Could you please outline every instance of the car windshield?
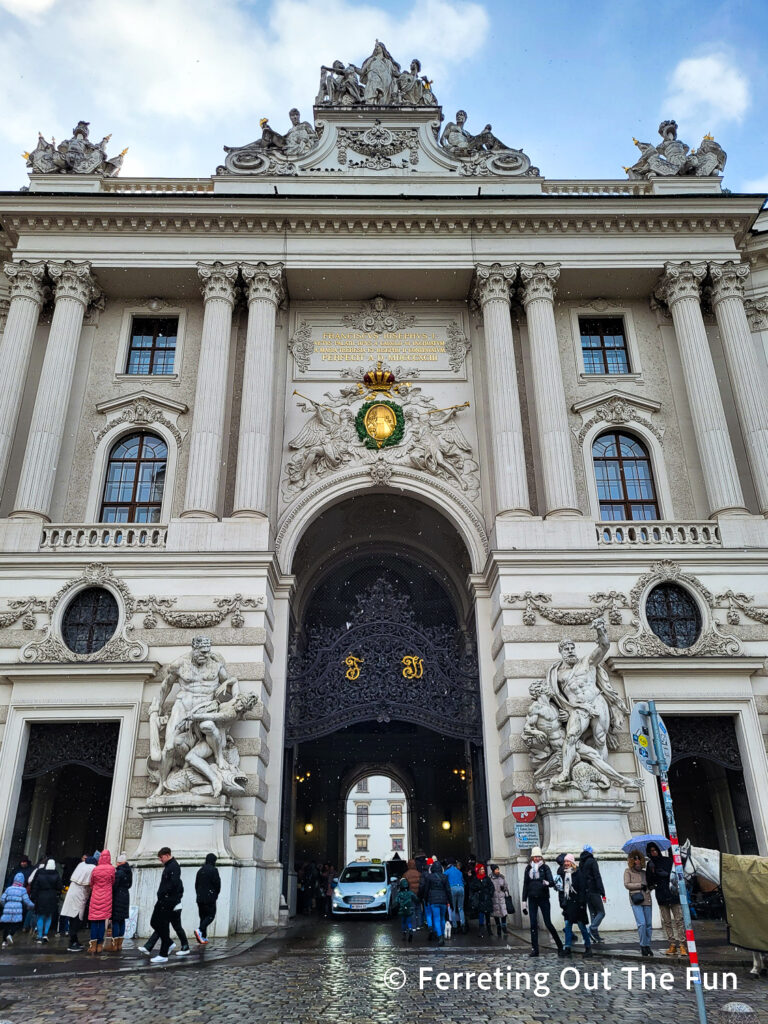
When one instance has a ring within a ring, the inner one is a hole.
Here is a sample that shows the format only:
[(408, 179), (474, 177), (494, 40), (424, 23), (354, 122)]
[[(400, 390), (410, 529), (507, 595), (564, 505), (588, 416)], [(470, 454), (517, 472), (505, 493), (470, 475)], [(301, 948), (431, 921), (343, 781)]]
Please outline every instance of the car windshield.
[(340, 883), (383, 883), (385, 879), (384, 867), (379, 865), (364, 866), (360, 865), (353, 865), (345, 868), (340, 879)]

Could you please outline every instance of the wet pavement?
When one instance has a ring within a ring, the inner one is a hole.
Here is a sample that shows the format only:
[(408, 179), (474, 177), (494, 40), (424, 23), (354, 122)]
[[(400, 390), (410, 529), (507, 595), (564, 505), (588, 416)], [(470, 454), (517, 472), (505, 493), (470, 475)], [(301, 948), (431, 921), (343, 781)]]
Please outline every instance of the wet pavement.
[[(0, 957), (0, 1023), (25, 1024), (55, 1020), (56, 1024), (138, 1024), (160, 1022), (195, 1024), (288, 1024), (401, 1024), (417, 1020), (426, 1024), (576, 1024), (617, 1024), (642, 1019), (658, 1024), (684, 1024), (697, 1021), (694, 993), (686, 989), (685, 963), (661, 957), (641, 963), (629, 945), (632, 935), (613, 937), (609, 952), (587, 961), (575, 950), (570, 962), (558, 958), (542, 944), (542, 956), (529, 961), (524, 933), (511, 933), (507, 940), (481, 938), (475, 933), (453, 937), (443, 949), (428, 941), (422, 929), (411, 944), (401, 942), (398, 921), (345, 920), (341, 922), (303, 919), (284, 930), (219, 942), (167, 966), (151, 966), (126, 944), (123, 955), (91, 958), (62, 951), (18, 943)], [(724, 982), (723, 971), (733, 972), (738, 990), (706, 992), (711, 1024), (716, 1024), (721, 1005), (736, 998), (759, 1011), (761, 1024), (768, 1024), (768, 978), (751, 979), (738, 961), (747, 962), (742, 952), (730, 963), (720, 956), (722, 929), (700, 929), (703, 967), (710, 982)]]

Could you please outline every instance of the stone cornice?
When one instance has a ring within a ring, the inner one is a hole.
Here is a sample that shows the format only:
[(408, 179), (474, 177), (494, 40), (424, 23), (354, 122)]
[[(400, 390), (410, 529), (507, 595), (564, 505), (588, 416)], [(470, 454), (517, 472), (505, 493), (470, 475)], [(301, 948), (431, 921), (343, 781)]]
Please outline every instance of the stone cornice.
[(188, 410), (188, 406), (184, 403), (175, 401), (158, 394), (153, 393), (146, 390), (139, 390), (134, 392), (107, 400), (96, 405), (97, 411), (104, 414), (119, 410), (128, 405), (139, 402), (149, 405), (157, 406), (177, 415), (185, 414)]

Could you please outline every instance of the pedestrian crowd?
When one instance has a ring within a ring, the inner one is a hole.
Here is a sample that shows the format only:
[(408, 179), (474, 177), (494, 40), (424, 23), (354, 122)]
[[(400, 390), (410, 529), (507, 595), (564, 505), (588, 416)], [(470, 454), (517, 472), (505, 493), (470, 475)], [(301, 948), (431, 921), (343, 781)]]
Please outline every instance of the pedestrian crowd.
[[(2, 948), (12, 947), (16, 933), (27, 931), (35, 935), (37, 945), (45, 945), (55, 935), (68, 937), (67, 952), (77, 953), (86, 949), (79, 941), (79, 933), (87, 927), (89, 931), (88, 954), (121, 953), (130, 914), (130, 893), (133, 883), (133, 872), (125, 853), (120, 853), (114, 866), (109, 849), (83, 856), (72, 872), (66, 887), (53, 859), (46, 858), (35, 869), (27, 856), (22, 856), (17, 868), (11, 872), (0, 898), (0, 928), (2, 932)], [(190, 954), (190, 948), (181, 920), (181, 903), (184, 892), (180, 867), (167, 846), (157, 854), (163, 868), (150, 923), (154, 933), (138, 948), (141, 954), (151, 957), (151, 963), (166, 963), (173, 950), (179, 958)], [(195, 888), (200, 924), (194, 930), (195, 939), (202, 947), (208, 944), (208, 929), (214, 920), (221, 883), (215, 855), (211, 853), (196, 873)], [(169, 936), (172, 927), (179, 941), (178, 946)], [(152, 957), (153, 947), (160, 941), (160, 951)], [(59, 905), (64, 891), (63, 904)]]

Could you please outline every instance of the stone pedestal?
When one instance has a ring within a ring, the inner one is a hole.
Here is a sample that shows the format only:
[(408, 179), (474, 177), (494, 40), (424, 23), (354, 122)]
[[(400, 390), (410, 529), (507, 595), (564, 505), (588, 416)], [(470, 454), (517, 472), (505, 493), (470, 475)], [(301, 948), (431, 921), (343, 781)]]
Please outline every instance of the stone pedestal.
[[(561, 853), (571, 853), (578, 859), (585, 845), (591, 845), (598, 861), (607, 897), (606, 917), (600, 928), (601, 932), (635, 929), (635, 922), (627, 891), (623, 884), (623, 874), (628, 862), (621, 848), (631, 833), (627, 815), (633, 804), (619, 789), (612, 788), (602, 796), (584, 797), (578, 789), (551, 790), (544, 794), (539, 805), (539, 818), (544, 856), (554, 874), (557, 870), (556, 857)], [(562, 917), (556, 895), (552, 895), (551, 905), (553, 921), (562, 929)]]

